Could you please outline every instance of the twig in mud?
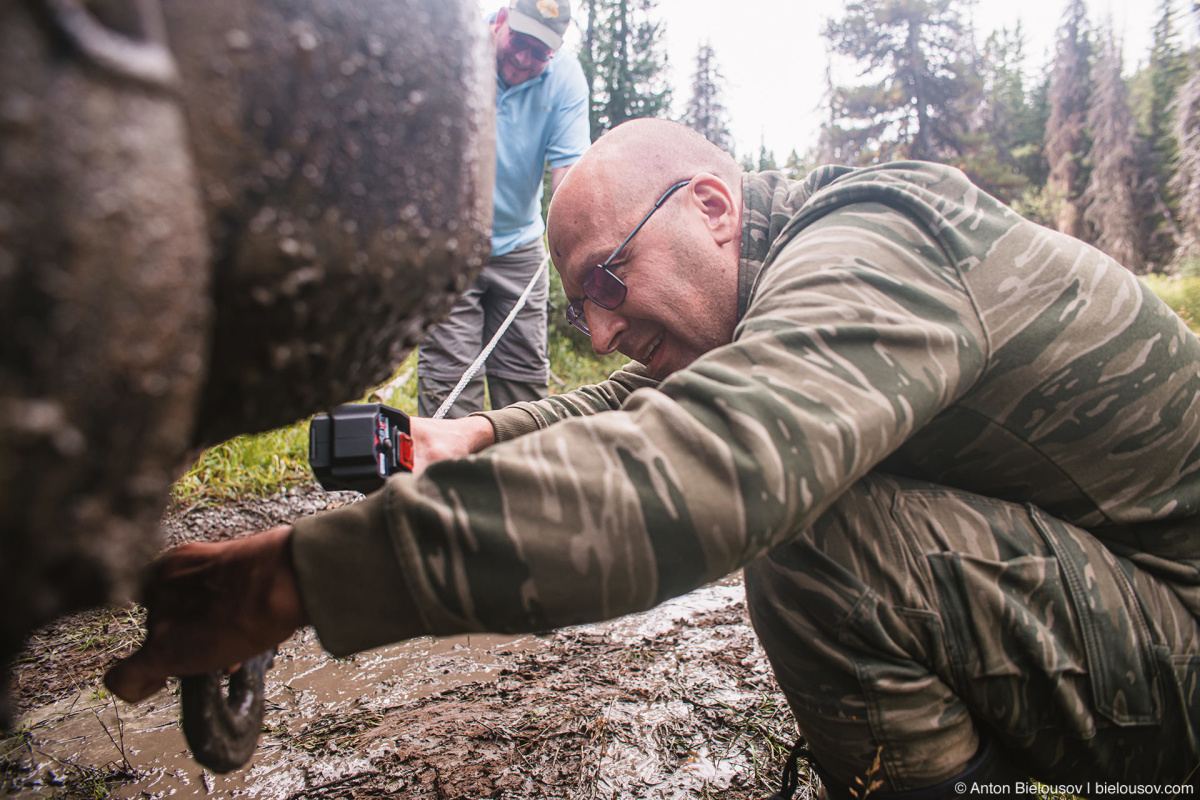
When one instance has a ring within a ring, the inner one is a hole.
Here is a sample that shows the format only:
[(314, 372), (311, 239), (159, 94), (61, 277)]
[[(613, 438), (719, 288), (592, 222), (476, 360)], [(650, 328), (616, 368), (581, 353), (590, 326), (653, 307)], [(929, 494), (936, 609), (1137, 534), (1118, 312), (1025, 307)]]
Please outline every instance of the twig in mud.
[(322, 719), (292, 737), (291, 744), (309, 752), (313, 752), (323, 748), (334, 750), (353, 744), (370, 729), (376, 727), (384, 721), (384, 715), (377, 711), (365, 710), (355, 713), (334, 715)]
[(382, 773), (378, 771), (356, 773), (312, 787), (307, 788), (289, 796), (289, 800), (300, 800), (304, 798), (316, 798), (329, 795), (332, 790), (344, 788), (353, 788), (375, 778), (381, 777)]
[[(122, 763), (122, 770), (127, 773), (137, 774), (137, 770), (133, 769), (128, 759), (123, 740), (123, 729), (115, 696), (112, 700), (117, 721), (119, 742), (112, 734), (108, 727), (97, 712), (95, 705), (89, 704), (87, 708), (105, 733), (120, 755)], [(86, 687), (76, 681), (76, 687), (81, 696)], [(103, 706), (107, 708), (107, 701)]]
[(114, 711), (117, 723), (118, 737), (120, 741), (119, 745), (119, 749), (121, 753), (123, 764), (126, 771), (134, 771), (128, 760), (124, 743), (123, 734), (123, 722), (120, 715), (119, 708), (115, 695), (112, 699)]

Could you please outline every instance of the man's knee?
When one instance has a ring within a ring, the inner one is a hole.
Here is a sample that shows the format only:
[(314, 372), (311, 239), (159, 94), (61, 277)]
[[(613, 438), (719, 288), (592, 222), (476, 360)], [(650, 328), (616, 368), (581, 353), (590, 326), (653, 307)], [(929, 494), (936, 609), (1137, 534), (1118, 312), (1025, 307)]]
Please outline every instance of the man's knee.
[(945, 662), (937, 615), (925, 594), (929, 582), (913, 549), (897, 526), (892, 509), (901, 484), (886, 476), (871, 475), (846, 493), (806, 532), (748, 565), (744, 571), (750, 617), (799, 725), (816, 756), (830, 775), (847, 783), (863, 778), (879, 757), (877, 778), (889, 792), (930, 785), (962, 771), (976, 753), (980, 742), (970, 715), (936, 669)]
[[(1147, 626), (1128, 573), (1136, 568), (1120, 562), (1090, 534), (1031, 508), (928, 484), (871, 475), (835, 503), (810, 529), (746, 567), (747, 596), (752, 619), (802, 730), (834, 776), (851, 778), (872, 763), (856, 740), (867, 740), (880, 749), (891, 791), (960, 772), (975, 751), (977, 731), (987, 729), (1035, 775), (1122, 778), (1173, 773), (1173, 768), (1151, 766), (1153, 733), (1167, 730), (1160, 717), (1154, 662), (1157, 626)], [(917, 775), (910, 765), (931, 754), (940, 765)], [(1117, 757), (1122, 749), (1146, 755), (1139, 766)], [(1141, 588), (1170, 597), (1168, 585)], [(1185, 761), (1192, 750), (1179, 742), (1179, 754)], [(1190, 718), (1185, 707), (1175, 717)]]

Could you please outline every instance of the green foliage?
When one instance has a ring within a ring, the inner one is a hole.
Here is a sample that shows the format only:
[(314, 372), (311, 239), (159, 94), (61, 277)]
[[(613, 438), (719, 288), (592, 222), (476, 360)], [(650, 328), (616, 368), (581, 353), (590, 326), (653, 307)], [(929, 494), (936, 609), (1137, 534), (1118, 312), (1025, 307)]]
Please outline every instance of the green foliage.
[(1083, 219), (1088, 226), (1088, 238), (1109, 255), (1134, 272), (1142, 272), (1142, 248), (1136, 192), (1138, 182), (1137, 161), (1137, 145), (1126, 86), (1123, 80), (1120, 50), (1110, 28), (1106, 28), (1099, 37), (1099, 56), (1093, 69), (1094, 83), (1089, 102), (1086, 124), (1092, 143), (1088, 155), (1089, 176), (1087, 185), (1080, 199), (1083, 206)]
[(667, 59), (662, 39), (662, 23), (653, 19), (657, 0), (584, 0), (580, 3), (584, 30), (579, 59), (590, 88), (590, 110), (591, 134), (593, 142), (604, 132), (630, 119), (662, 116), (670, 109), (671, 91), (666, 79)]
[(1080, 197), (1087, 183), (1085, 157), (1090, 145), (1087, 134), (1086, 120), (1091, 90), (1091, 34), (1084, 3), (1080, 0), (1070, 0), (1063, 21), (1058, 30), (1058, 41), (1050, 82), (1048, 99), (1050, 110), (1045, 133), (1045, 154), (1049, 169), (1044, 195), (1053, 208), (1053, 228), (1076, 237), (1082, 235), (1082, 211)]
[(832, 87), (831, 120), (825, 132), (835, 159), (845, 163), (866, 164), (904, 158), (933, 160), (960, 159), (965, 153), (970, 111), (977, 105), (981, 87), (976, 68), (973, 43), (961, 21), (959, 0), (854, 0), (846, 5), (843, 18), (829, 21), (823, 33), (834, 53), (855, 60), (866, 83)]
[(1153, 32), (1153, 41), (1146, 65), (1135, 78), (1136, 101), (1132, 102), (1142, 143), (1140, 158), (1142, 219), (1146, 229), (1145, 255), (1148, 262), (1166, 265), (1174, 255), (1180, 236), (1176, 221), (1180, 211), (1179, 204), (1180, 196), (1172, 189), (1178, 165), (1178, 142), (1173, 134), (1172, 107), (1180, 88), (1186, 83), (1189, 73), (1187, 54), (1182, 51), (1175, 0), (1158, 0), (1159, 14)]
[(805, 161), (799, 154), (795, 148), (793, 148), (786, 159), (782, 170), (788, 179), (797, 180), (803, 180), (807, 175), (809, 168)]
[(728, 113), (721, 99), (724, 78), (716, 61), (715, 52), (710, 43), (702, 43), (698, 49), (692, 83), (692, 93), (681, 122), (702, 135), (709, 141), (732, 155), (734, 151), (732, 135), (728, 126)]
[(1174, 257), (1186, 275), (1200, 260), (1200, 52), (1193, 52), (1190, 79), (1178, 90), (1172, 105), (1174, 138), (1178, 155), (1175, 174), (1172, 178), (1169, 187), (1178, 199), (1177, 211), (1179, 224)]
[(962, 166), (974, 182), (1003, 201), (1011, 203), (1031, 185), (1038, 186), (1044, 181), (1041, 146), (1045, 125), (1044, 95), (1027, 91), (1024, 52), (1026, 38), (1019, 24), (1013, 29), (1004, 28), (991, 34), (985, 41), (980, 66), (983, 81), (982, 100)]
[(208, 449), (172, 487), (172, 502), (180, 506), (208, 501), (220, 503), (233, 502), (243, 495), (268, 495), (286, 488), (311, 483), (312, 477), (307, 465), (307, 421), (265, 433), (237, 437)]
[(1200, 263), (1193, 262), (1191, 276), (1173, 277), (1156, 274), (1142, 276), (1141, 280), (1183, 319), (1186, 324), (1194, 331), (1200, 332)]
[(1053, 228), (1056, 205), (1044, 187), (1030, 186), (1025, 189), (1019, 197), (1013, 200), (1012, 205), (1013, 209), (1023, 217), (1046, 227)]
[(1176, 143), (1171, 134), (1171, 104), (1179, 88), (1187, 79), (1189, 74), (1187, 57), (1182, 49), (1176, 10), (1174, 0), (1159, 0), (1159, 17), (1154, 30), (1154, 40), (1150, 51), (1148, 70), (1149, 96), (1145, 105), (1144, 131), (1154, 155), (1155, 177), (1162, 187), (1169, 181), (1170, 168), (1177, 154)]

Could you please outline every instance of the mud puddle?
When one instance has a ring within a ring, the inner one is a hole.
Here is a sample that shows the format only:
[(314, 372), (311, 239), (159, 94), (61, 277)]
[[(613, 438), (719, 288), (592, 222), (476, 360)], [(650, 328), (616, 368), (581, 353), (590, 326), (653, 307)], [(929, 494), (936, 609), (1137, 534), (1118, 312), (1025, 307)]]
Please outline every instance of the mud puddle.
[[(51, 630), (25, 665), (27, 697), (17, 732), (0, 741), (0, 795), (16, 798), (376, 798), (400, 796), (417, 800), (472, 798), (598, 798), (624, 800), (718, 797), (739, 800), (764, 797), (777, 790), (781, 768), (794, 735), (793, 723), (746, 617), (740, 575), (640, 614), (542, 636), (425, 638), (339, 660), (326, 655), (309, 629), (283, 644), (267, 680), (267, 712), (259, 748), (248, 767), (226, 776), (210, 774), (191, 759), (179, 727), (177, 687), (135, 707), (119, 703), (104, 692), (99, 677), (120, 649), (81, 662), (64, 657), (64, 630)], [(171, 529), (173, 539), (208, 538), (211, 530), (226, 536), (236, 518), (216, 509), (192, 515)], [(249, 529), (288, 520), (289, 501), (277, 506), (240, 506), (226, 513), (244, 515)], [(312, 509), (312, 497), (300, 497), (300, 514)], [(797, 799), (810, 796), (805, 775)], [(69, 678), (50, 675), (76, 665)]]
[[(129, 707), (95, 687), (79, 691), (29, 715), (21, 724), (29, 737), (30, 772), (42, 777), (7, 795), (16, 798), (41, 797), (56, 790), (56, 779), (66, 785), (71, 765), (83, 764), (129, 775), (109, 788), (112, 798), (177, 797), (286, 797), (304, 788), (314, 771), (318, 777), (356, 766), (355, 745), (363, 732), (379, 722), (386, 710), (461, 686), (494, 680), (496, 671), (519, 650), (539, 647), (536, 637), (459, 636), (442, 639), (424, 638), (343, 659), (332, 658), (322, 649), (310, 628), (283, 644), (267, 677), (265, 729), (257, 752), (248, 766), (226, 776), (209, 773), (193, 761), (179, 726), (178, 684), (143, 704)], [(333, 761), (347, 761), (339, 768)]]
[(8, 795), (14, 798), (36, 798), (54, 790), (55, 777), (64, 784), (71, 764), (110, 765), (135, 778), (109, 788), (112, 798), (247, 796), (285, 798), (304, 788), (311, 775), (355, 769), (355, 745), (362, 731), (377, 725), (387, 709), (454, 688), (494, 680), (498, 667), (519, 650), (539, 647), (536, 637), (463, 636), (440, 639), (423, 638), (342, 659), (328, 656), (309, 629), (284, 642), (266, 679), (266, 711), (263, 736), (250, 765), (227, 776), (211, 774), (193, 761), (179, 726), (178, 684), (139, 705), (122, 704), (92, 687), (31, 713), (22, 723), (30, 737), (31, 771), (43, 777)]

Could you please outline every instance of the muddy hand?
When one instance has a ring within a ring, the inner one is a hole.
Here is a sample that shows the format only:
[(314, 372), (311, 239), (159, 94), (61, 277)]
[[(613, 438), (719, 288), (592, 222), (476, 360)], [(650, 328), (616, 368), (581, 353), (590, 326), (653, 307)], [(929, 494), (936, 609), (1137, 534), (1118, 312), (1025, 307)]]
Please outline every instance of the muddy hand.
[(117, 664), (104, 677), (110, 691), (128, 702), (140, 702), (163, 688), (169, 676), (194, 676), (227, 669), (273, 649), (307, 621), (300, 599), (291, 560), (291, 527), (285, 526), (233, 541), (184, 545), (166, 553), (156, 564), (144, 594), (148, 633), (137, 653)]

